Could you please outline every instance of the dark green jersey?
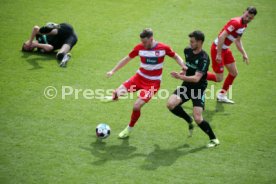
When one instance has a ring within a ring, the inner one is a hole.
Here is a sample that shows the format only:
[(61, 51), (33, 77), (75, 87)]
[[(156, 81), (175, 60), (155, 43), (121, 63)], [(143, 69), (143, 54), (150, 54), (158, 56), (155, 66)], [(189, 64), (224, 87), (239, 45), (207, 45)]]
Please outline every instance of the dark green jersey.
[(49, 44), (53, 46), (54, 48), (54, 50), (59, 49), (61, 48), (64, 43), (66, 43), (67, 39), (71, 36), (76, 34), (75, 33), (73, 27), (69, 24), (65, 23), (61, 23), (60, 25), (59, 23), (58, 33), (55, 35), (47, 35), (47, 33), (49, 33), (54, 29), (49, 28), (45, 26), (41, 27), (39, 31), (42, 34), (38, 34), (36, 37), (37, 41), (40, 43), (45, 44)]
[(207, 72), (209, 67), (210, 61), (208, 54), (203, 50), (199, 53), (198, 54), (194, 54), (192, 49), (190, 48), (185, 48), (184, 51), (184, 53), (186, 61), (186, 65), (188, 68), (188, 70), (186, 72), (186, 76), (191, 76), (195, 75), (196, 72), (201, 72), (203, 75), (199, 82), (195, 83), (187, 82), (183, 82), (183, 85), (188, 86), (194, 88), (206, 88), (207, 86)]

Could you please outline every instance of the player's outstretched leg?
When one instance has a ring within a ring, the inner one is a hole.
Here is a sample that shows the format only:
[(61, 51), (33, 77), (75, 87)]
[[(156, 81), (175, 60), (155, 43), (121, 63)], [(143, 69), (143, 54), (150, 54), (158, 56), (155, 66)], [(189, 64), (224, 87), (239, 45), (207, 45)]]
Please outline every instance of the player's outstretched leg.
[(126, 138), (129, 137), (130, 133), (131, 133), (132, 129), (135, 125), (139, 118), (141, 114), (141, 109), (142, 107), (146, 102), (139, 98), (138, 98), (135, 103), (133, 107), (133, 109), (130, 121), (127, 127), (121, 132), (120, 131), (119, 138), (124, 139), (122, 138)]
[(201, 129), (203, 131), (209, 136), (210, 141), (207, 145), (208, 148), (214, 147), (220, 144), (219, 140), (216, 137), (210, 125), (207, 121), (203, 119), (202, 114), (203, 108), (201, 107), (194, 107), (193, 114), (194, 112), (194, 119), (195, 121)]
[(225, 80), (221, 91), (220, 92), (217, 96), (217, 98), (218, 102), (222, 102), (231, 104), (235, 104), (233, 103), (235, 102), (227, 98), (227, 92), (229, 88), (233, 84), (234, 80), (238, 74), (238, 72), (235, 62), (230, 64), (225, 65), (228, 71), (229, 71), (228, 75)]
[(192, 123), (193, 121), (192, 117), (186, 113), (184, 109), (181, 107), (182, 99), (176, 95), (174, 93), (173, 96), (172, 94), (168, 100), (167, 104), (167, 108), (175, 115), (181, 118), (182, 118), (188, 123), (189, 135), (191, 138), (194, 128), (194, 127)]

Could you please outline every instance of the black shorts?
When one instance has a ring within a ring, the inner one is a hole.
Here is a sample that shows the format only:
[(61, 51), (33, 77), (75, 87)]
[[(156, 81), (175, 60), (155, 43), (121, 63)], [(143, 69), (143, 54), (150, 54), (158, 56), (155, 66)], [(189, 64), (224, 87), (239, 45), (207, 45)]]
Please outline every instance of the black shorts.
[(65, 39), (64, 44), (68, 44), (70, 47), (70, 51), (72, 49), (75, 44), (76, 44), (78, 40), (76, 34), (74, 33), (72, 34)]
[(61, 23), (60, 26), (60, 28), (58, 30), (58, 37), (62, 40), (63, 40), (62, 46), (64, 44), (68, 44), (70, 46), (71, 50), (76, 43), (77, 43), (78, 39), (76, 33), (74, 31), (73, 27), (69, 24), (65, 23)]
[(182, 99), (182, 104), (190, 100), (191, 98), (194, 108), (195, 106), (205, 108), (205, 89), (207, 88), (202, 88), (196, 89), (198, 88), (192, 88), (188, 86), (181, 86), (175, 90), (173, 94), (177, 95), (178, 96)]

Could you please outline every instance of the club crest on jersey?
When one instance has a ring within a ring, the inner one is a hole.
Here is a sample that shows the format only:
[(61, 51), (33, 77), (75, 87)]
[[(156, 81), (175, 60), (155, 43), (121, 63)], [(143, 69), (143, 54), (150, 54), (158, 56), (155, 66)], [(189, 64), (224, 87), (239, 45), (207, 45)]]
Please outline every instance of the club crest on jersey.
[(160, 56), (160, 51), (158, 50), (156, 51), (155, 52), (155, 56), (158, 57)]

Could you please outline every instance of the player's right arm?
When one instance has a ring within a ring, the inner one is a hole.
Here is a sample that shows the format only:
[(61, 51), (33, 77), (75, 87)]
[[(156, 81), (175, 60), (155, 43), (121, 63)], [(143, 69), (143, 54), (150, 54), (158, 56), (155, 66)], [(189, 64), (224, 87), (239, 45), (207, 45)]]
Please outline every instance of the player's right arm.
[(177, 79), (179, 79), (187, 82), (198, 83), (200, 81), (204, 74), (206, 74), (208, 70), (209, 62), (207, 59), (203, 58), (202, 58), (199, 63), (198, 65), (197, 72), (196, 70), (195, 75), (191, 76), (186, 76), (185, 73), (181, 72), (177, 73), (179, 72), (171, 72), (171, 76)]
[(218, 40), (217, 50), (216, 61), (219, 63), (223, 62), (222, 61), (221, 52), (222, 54), (222, 47), (224, 43), (227, 36), (229, 35), (227, 31), (225, 30), (219, 35)]
[(27, 44), (30, 48), (35, 37), (39, 32), (40, 27), (38, 26), (34, 26), (32, 30), (32, 32), (30, 38), (27, 42), (26, 44)]
[(131, 60), (137, 56), (138, 56), (139, 50), (139, 48), (142, 46), (139, 44), (137, 45), (136, 45), (133, 49), (128, 55), (118, 62), (116, 66), (106, 74), (108, 76), (106, 77), (111, 77), (114, 73), (123, 67)]
[(113, 69), (108, 72), (107, 71), (107, 75), (106, 73), (107, 77), (111, 77), (114, 73), (126, 65), (132, 58), (129, 56), (127, 56), (125, 57), (117, 63), (117, 64)]

